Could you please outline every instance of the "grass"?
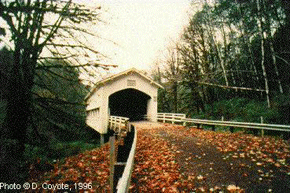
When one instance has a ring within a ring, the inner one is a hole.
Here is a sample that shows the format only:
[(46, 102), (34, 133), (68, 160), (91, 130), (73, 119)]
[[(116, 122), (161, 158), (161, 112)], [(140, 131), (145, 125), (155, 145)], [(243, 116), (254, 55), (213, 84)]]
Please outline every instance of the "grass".
[(29, 162), (33, 162), (35, 160), (39, 158), (44, 161), (46, 161), (50, 163), (54, 162), (56, 160), (62, 160), (67, 157), (70, 156), (78, 154), (87, 150), (90, 150), (96, 148), (100, 146), (98, 140), (95, 140), (87, 142), (85, 141), (81, 141), (63, 142), (53, 143), (49, 145), (41, 146), (34, 146), (26, 144), (26, 147), (24, 155), (25, 160)]

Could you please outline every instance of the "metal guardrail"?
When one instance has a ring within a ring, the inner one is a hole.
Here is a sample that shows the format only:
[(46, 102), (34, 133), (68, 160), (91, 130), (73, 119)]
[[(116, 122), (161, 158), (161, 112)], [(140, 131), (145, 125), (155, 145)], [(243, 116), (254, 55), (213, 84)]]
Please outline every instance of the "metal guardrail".
[(269, 124), (257, 123), (240, 122), (224, 121), (209, 120), (199, 119), (190, 119), (188, 118), (184, 120), (188, 123), (191, 123), (204, 125), (208, 125), (225, 126), (234, 127), (245, 128), (258, 129), (265, 130), (282, 131), (286, 132), (290, 132), (290, 125)]
[(243, 128), (254, 129), (258, 129), (262, 130), (262, 136), (265, 129), (266, 130), (279, 131), (286, 132), (290, 132), (290, 125), (271, 124), (257, 123), (242, 122), (224, 121), (212, 120), (200, 119), (196, 119), (186, 118), (186, 114), (174, 113), (158, 113), (157, 118), (158, 121), (164, 121), (162, 122), (169, 121), (173, 123), (176, 122), (182, 122), (184, 126), (188, 123), (192, 123), (197, 125), (201, 125), (222, 126), (234, 127)]

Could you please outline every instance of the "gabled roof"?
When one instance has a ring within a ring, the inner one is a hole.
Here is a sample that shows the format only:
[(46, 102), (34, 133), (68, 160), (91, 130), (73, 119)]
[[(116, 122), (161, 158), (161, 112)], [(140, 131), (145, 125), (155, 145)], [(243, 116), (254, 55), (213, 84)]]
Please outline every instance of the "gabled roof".
[(113, 75), (103, 79), (97, 82), (90, 92), (85, 98), (86, 101), (94, 92), (97, 88), (101, 87), (107, 83), (116, 79), (120, 77), (125, 76), (128, 74), (133, 73), (135, 73), (139, 75), (148, 81), (152, 84), (156, 86), (158, 88), (163, 88), (163, 86), (156, 82), (151, 78), (147, 76), (143, 73), (135, 68), (131, 68), (127, 70)]

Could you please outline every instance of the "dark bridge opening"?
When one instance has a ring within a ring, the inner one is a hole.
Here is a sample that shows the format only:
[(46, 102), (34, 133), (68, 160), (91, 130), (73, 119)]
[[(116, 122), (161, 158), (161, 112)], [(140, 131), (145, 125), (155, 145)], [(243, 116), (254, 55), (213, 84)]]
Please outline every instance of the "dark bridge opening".
[(135, 89), (125, 89), (112, 94), (109, 98), (109, 102), (110, 114), (116, 116), (121, 116), (130, 118), (130, 121), (135, 121), (142, 120), (143, 116), (147, 114), (147, 105), (149, 98), (151, 97), (146, 94), (142, 92)]

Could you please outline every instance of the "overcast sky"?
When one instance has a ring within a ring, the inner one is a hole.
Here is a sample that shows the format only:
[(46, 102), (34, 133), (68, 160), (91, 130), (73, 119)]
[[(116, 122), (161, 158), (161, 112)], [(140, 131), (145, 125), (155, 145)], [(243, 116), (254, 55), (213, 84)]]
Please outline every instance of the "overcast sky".
[[(109, 64), (115, 64), (119, 66), (118, 69), (112, 70), (111, 73), (114, 73), (125, 70), (129, 68), (134, 67), (140, 70), (149, 70), (157, 59), (172, 41), (176, 41), (187, 24), (189, 16), (191, 0), (97, 0), (75, 0), (92, 5), (93, 6), (100, 3), (102, 8), (102, 13), (101, 18), (106, 22), (96, 26), (87, 26), (93, 28), (103, 40), (90, 40), (90, 44), (94, 44), (95, 49), (108, 56), (110, 58), (101, 62)], [(195, 2), (204, 1), (202, 0), (192, 0)]]
[(108, 12), (104, 15), (105, 19), (108, 23), (100, 28), (99, 31), (101, 37), (112, 41), (117, 44), (107, 41), (105, 41), (96, 47), (102, 52), (112, 58), (106, 61), (108, 63), (117, 64), (119, 67), (117, 71), (135, 67), (141, 70), (148, 70), (157, 58), (166, 48), (172, 40), (174, 41), (178, 39), (184, 27), (188, 22), (188, 13), (190, 5), (190, 0), (124, 0), (120, 1), (116, 0), (102, 0), (101, 6)]

